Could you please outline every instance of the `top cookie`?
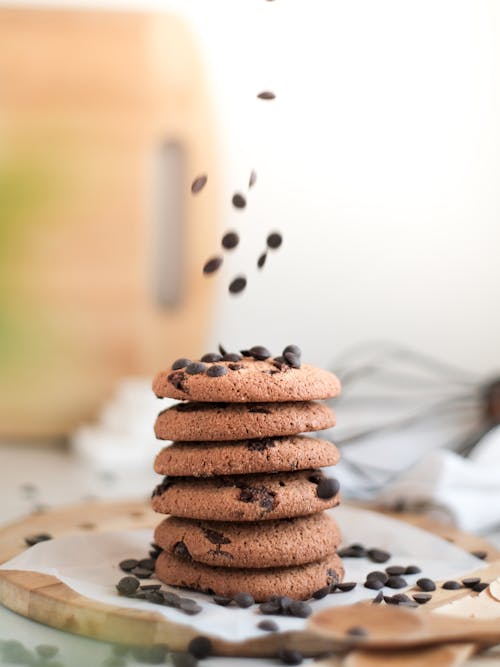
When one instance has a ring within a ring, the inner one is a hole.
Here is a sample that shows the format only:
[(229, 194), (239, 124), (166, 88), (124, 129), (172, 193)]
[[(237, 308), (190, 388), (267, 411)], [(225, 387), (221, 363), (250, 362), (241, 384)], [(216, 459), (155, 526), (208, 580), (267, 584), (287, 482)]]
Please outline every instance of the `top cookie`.
[(238, 361), (195, 362), (178, 369), (178, 363), (174, 363), (175, 369), (162, 371), (156, 375), (153, 384), (153, 391), (159, 397), (165, 397), (203, 402), (280, 402), (318, 400), (332, 398), (340, 393), (340, 383), (337, 377), (328, 371), (306, 364), (296, 368), (275, 359), (258, 360), (250, 357), (245, 357)]

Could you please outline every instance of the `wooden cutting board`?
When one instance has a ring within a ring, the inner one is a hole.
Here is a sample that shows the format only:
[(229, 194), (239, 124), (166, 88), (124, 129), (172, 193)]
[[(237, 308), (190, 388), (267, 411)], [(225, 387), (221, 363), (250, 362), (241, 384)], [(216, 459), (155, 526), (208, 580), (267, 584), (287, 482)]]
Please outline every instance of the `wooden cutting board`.
[[(183, 624), (170, 621), (155, 612), (132, 610), (97, 602), (80, 595), (51, 575), (0, 569), (0, 601), (8, 608), (22, 615), (50, 626), (92, 638), (114, 642), (148, 645), (155, 643), (166, 643), (174, 650), (183, 650), (196, 632)], [(119, 501), (115, 502), (89, 502), (33, 515), (0, 529), (0, 562), (4, 562), (26, 548), (24, 540), (26, 536), (46, 532), (55, 537), (68, 534), (97, 532), (111, 530), (153, 528), (159, 520), (149, 507), (149, 501)], [(213, 637), (214, 649), (217, 654), (237, 656), (273, 656), (285, 645), (309, 655), (321, 654), (328, 650), (329, 642), (305, 632), (273, 634), (245, 642), (227, 642)], [(500, 557), (500, 553), (484, 540), (438, 524), (433, 524), (433, 531), (467, 549), (486, 549), (491, 559)], [(443, 597), (447, 602), (464, 591)], [(436, 605), (442, 596), (436, 595)]]

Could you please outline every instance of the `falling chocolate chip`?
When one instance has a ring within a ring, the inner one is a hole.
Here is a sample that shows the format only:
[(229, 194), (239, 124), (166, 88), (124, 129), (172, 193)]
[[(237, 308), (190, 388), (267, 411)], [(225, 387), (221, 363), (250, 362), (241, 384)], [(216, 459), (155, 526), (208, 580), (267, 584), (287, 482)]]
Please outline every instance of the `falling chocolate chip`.
[(201, 636), (197, 636), (190, 641), (187, 648), (189, 654), (200, 660), (204, 659), (211, 655), (212, 651), (212, 644), (211, 640), (207, 637)]
[(207, 353), (202, 356), (200, 361), (202, 362), (213, 363), (218, 362), (222, 360), (222, 356), (221, 354), (213, 353)]
[(246, 207), (246, 202), (247, 204), (245, 197), (240, 193), (235, 193), (232, 198), (232, 203), (234, 207), (238, 209), (242, 209)]
[(277, 232), (272, 232), (274, 233), (269, 234), (267, 238), (267, 246), (271, 249), (277, 249), (281, 246), (282, 242), (282, 238), (281, 234)]
[(237, 294), (242, 292), (246, 287), (247, 283), (247, 279), (243, 276), (238, 276), (233, 279), (229, 285), (228, 291), (232, 294)]
[(225, 366), (219, 365), (212, 365), (214, 366), (209, 367), (207, 371), (207, 375), (211, 377), (219, 377), (223, 376), (227, 374), (227, 370)]
[(202, 190), (206, 184), (208, 179), (207, 175), (203, 174), (199, 176), (192, 182), (191, 187), (191, 193), (196, 194)]
[(258, 99), (267, 100), (271, 100), (275, 99), (276, 95), (273, 92), (269, 91), (261, 91), (257, 96)]
[(255, 185), (257, 178), (257, 174), (255, 170), (252, 170), (250, 174), (249, 179), (248, 187), (251, 188)]
[(205, 264), (203, 268), (203, 273), (207, 275), (215, 272), (219, 269), (223, 262), (223, 258), (218, 256), (217, 257), (213, 257), (208, 260)]
[(193, 362), (187, 366), (186, 369), (186, 373), (190, 375), (194, 375), (198, 374), (203, 373), (206, 369), (207, 368), (205, 364), (201, 362)]
[(339, 482), (334, 478), (323, 478), (317, 486), (316, 491), (317, 496), (322, 499), (329, 499), (333, 497), (338, 493), (340, 486)]
[(223, 237), (221, 243), (223, 247), (227, 250), (231, 250), (238, 246), (240, 238), (236, 232), (227, 232)]
[(172, 370), (179, 370), (183, 368), (184, 368), (191, 363), (191, 360), (186, 358), (180, 358), (173, 362), (172, 367), (171, 365)]
[(263, 252), (259, 257), (257, 261), (257, 267), (260, 269), (264, 267), (267, 257), (267, 252)]

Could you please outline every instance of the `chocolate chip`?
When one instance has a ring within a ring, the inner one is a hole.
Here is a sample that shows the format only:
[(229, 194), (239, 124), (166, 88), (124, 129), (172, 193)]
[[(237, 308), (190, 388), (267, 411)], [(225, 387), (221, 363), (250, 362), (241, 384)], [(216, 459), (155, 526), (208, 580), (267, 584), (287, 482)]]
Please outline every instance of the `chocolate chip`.
[(249, 180), (248, 187), (251, 188), (255, 185), (257, 179), (257, 175), (255, 171), (256, 170), (252, 170), (250, 174)]
[(301, 360), (300, 356), (295, 354), (291, 352), (287, 352), (282, 356), (284, 356), (284, 360), (289, 366), (293, 368), (298, 369), (301, 367)]
[(219, 256), (210, 258), (203, 267), (203, 273), (207, 275), (216, 272), (221, 266), (223, 262), (223, 258)]
[(188, 393), (187, 388), (185, 384), (186, 380), (186, 376), (184, 370), (180, 370), (169, 374), (167, 378), (170, 383), (177, 389), (186, 393)]
[(431, 579), (427, 578), (420, 578), (416, 583), (417, 587), (421, 589), (423, 591), (428, 592), (435, 591), (436, 589), (436, 585)]
[(286, 614), (290, 611), (291, 606), (294, 601), (293, 599), (288, 596), (277, 596), (277, 600), (280, 606), (282, 612)]
[(193, 194), (197, 194), (199, 192), (203, 189), (207, 182), (208, 178), (206, 174), (203, 174), (199, 176), (192, 182), (191, 187), (191, 191)]
[(227, 250), (235, 249), (239, 243), (239, 235), (235, 232), (227, 232), (223, 237), (221, 243), (223, 247)]
[(147, 591), (146, 594), (146, 600), (154, 604), (163, 604), (164, 600), (163, 596), (161, 592), (157, 590), (153, 590), (151, 591)]
[(238, 607), (243, 608), (248, 608), (254, 604), (255, 604), (255, 600), (251, 594), (242, 592), (236, 594), (233, 598)]
[(271, 249), (277, 249), (281, 246), (282, 242), (282, 238), (281, 234), (277, 232), (272, 232), (274, 233), (269, 234), (267, 238), (267, 246)]
[(210, 529), (203, 529), (203, 533), (206, 539), (210, 541), (211, 543), (216, 545), (227, 544), (231, 543), (230, 539), (225, 537), (221, 532)]
[(122, 595), (129, 596), (133, 594), (139, 587), (140, 583), (138, 579), (132, 576), (122, 577), (116, 586), (118, 592)]
[(197, 659), (193, 656), (188, 653), (184, 653), (174, 652), (175, 653), (170, 653), (170, 657), (174, 667), (196, 667), (197, 663)]
[(227, 606), (232, 603), (232, 599), (233, 598), (224, 596), (218, 595), (214, 595), (213, 598), (214, 603), (220, 606), (226, 607)]
[(298, 651), (294, 649), (282, 649), (279, 653), (279, 657), (284, 664), (289, 665), (299, 665), (303, 662), (303, 658), (302, 654)]
[(150, 584), (148, 585), (142, 585), (140, 586), (140, 590), (145, 591), (156, 591), (160, 590), (161, 586), (160, 584)]
[(266, 262), (267, 256), (267, 252), (263, 252), (259, 257), (257, 261), (257, 267), (261, 270), (264, 266)]
[(382, 580), (378, 579), (367, 579), (364, 584), (364, 587), (373, 590), (379, 590), (383, 588), (384, 587), (384, 583)]
[(264, 602), (259, 605), (259, 609), (262, 614), (281, 614), (281, 606), (277, 600), (270, 600), (265, 602)]
[(202, 611), (202, 607), (193, 600), (188, 598), (181, 598), (179, 604), (179, 608), (185, 613), (189, 615), (196, 615)]
[(233, 279), (229, 285), (228, 289), (231, 294), (237, 294), (241, 292), (246, 288), (247, 282), (246, 278), (243, 276), (238, 276)]
[(168, 591), (162, 591), (163, 596), (165, 605), (168, 606), (176, 608), (179, 607), (181, 599), (180, 596), (175, 593)]
[(45, 659), (50, 659), (54, 657), (59, 652), (59, 648), (57, 646), (45, 644), (42, 644), (35, 647), (35, 649), (39, 656)]
[(183, 368), (184, 368), (191, 363), (191, 360), (186, 358), (179, 358), (173, 362), (172, 367), (171, 365), (172, 370), (179, 370)]
[(190, 641), (188, 645), (188, 653), (192, 655), (198, 659), (204, 659), (211, 655), (212, 651), (212, 644), (211, 640), (207, 637), (201, 636), (197, 636)]
[(313, 599), (321, 599), (327, 596), (331, 591), (331, 587), (328, 585), (319, 589), (312, 594)]
[(269, 511), (274, 509), (276, 501), (275, 496), (277, 495), (270, 490), (264, 487), (245, 487), (240, 490), (239, 500), (243, 502), (258, 502), (261, 507)]
[(333, 497), (338, 493), (340, 486), (339, 482), (334, 478), (323, 478), (317, 486), (316, 491), (317, 496), (322, 499), (329, 499)]
[(479, 593), (488, 588), (489, 584), (486, 582), (482, 582), (475, 584), (472, 588), (473, 591)]
[(41, 533), (39, 534), (33, 535), (25, 537), (24, 539), (27, 546), (33, 546), (41, 542), (46, 541), (53, 539), (51, 534), (45, 533)]
[(257, 96), (258, 99), (267, 100), (271, 100), (275, 99), (276, 95), (273, 92), (269, 91), (261, 91)]
[(222, 355), (215, 353), (208, 353), (202, 356), (200, 361), (203, 362), (213, 363), (218, 362), (222, 360)]
[(372, 603), (375, 604), (379, 604), (384, 600), (384, 596), (382, 591), (381, 591), (372, 599)]
[(235, 208), (241, 209), (245, 208), (247, 202), (246, 201), (245, 197), (240, 193), (235, 193), (232, 198), (232, 203)]
[(224, 356), (225, 355), (227, 351), (222, 344), (219, 343), (218, 347), (220, 354)]
[(283, 356), (287, 353), (291, 353), (300, 357), (302, 353), (300, 348), (296, 345), (291, 344), (291, 345), (286, 346), (283, 351)]
[(221, 377), (227, 374), (227, 370), (225, 366), (219, 365), (214, 365), (209, 367), (207, 371), (207, 375), (211, 377)]
[(201, 362), (193, 362), (187, 366), (186, 369), (186, 373), (190, 375), (194, 375), (199, 374), (205, 372), (206, 368), (207, 368), (206, 364), (205, 364)]
[(145, 579), (149, 578), (153, 574), (152, 570), (140, 567), (136, 567), (131, 570), (131, 574), (132, 574), (140, 579)]
[(471, 554), (472, 555), (479, 559), (483, 560), (487, 558), (487, 552), (483, 550), (475, 550), (470, 552)]
[(255, 451), (262, 452), (274, 447), (275, 447), (275, 440), (272, 438), (260, 438), (262, 439), (251, 440), (247, 442), (246, 446), (247, 450), (251, 451)]
[(395, 575), (394, 576), (390, 576), (386, 582), (385, 585), (390, 588), (397, 589), (405, 587), (408, 585), (406, 581), (403, 577)]
[(355, 637), (363, 637), (368, 635), (368, 633), (366, 629), (360, 626), (354, 626), (346, 630), (346, 635), (347, 635)]
[(409, 602), (411, 601), (407, 594), (399, 593), (392, 596), (392, 599), (398, 604), (405, 602)]
[(237, 362), (241, 361), (242, 357), (240, 354), (234, 353), (225, 353), (222, 358), (223, 361), (232, 362)]
[(367, 551), (367, 555), (369, 559), (373, 562), (379, 563), (383, 563), (390, 559), (392, 555), (388, 552), (377, 548), (372, 548)]
[(353, 558), (364, 558), (367, 554), (366, 548), (359, 544), (352, 544), (345, 548), (338, 551), (338, 555), (342, 558), (350, 557)]
[(385, 583), (388, 579), (389, 575), (384, 572), (378, 571), (375, 571), (371, 572), (367, 575), (366, 580), (376, 579), (382, 581), (385, 585)]
[(180, 558), (189, 558), (191, 557), (188, 549), (186, 545), (183, 541), (179, 541), (175, 543), (173, 547), (173, 551), (174, 555)]
[(237, 371), (243, 369), (244, 367), (244, 365), (240, 363), (230, 363), (228, 366), (229, 369), (233, 371)]
[(432, 597), (429, 593), (416, 593), (412, 595), (413, 599), (419, 604), (424, 604), (433, 598)]
[(413, 574), (417, 574), (421, 572), (421, 570), (418, 566), (414, 565), (410, 565), (406, 567), (404, 574), (409, 575)]
[(276, 632), (280, 629), (279, 628), (278, 624), (274, 621), (270, 619), (267, 619), (260, 621), (257, 626), (260, 629), (264, 631), (271, 632)]
[(452, 580), (448, 580), (442, 584), (442, 588), (446, 590), (457, 590), (463, 588), (462, 584), (456, 581)]
[(300, 618), (308, 618), (312, 613), (312, 608), (307, 602), (295, 600), (290, 604), (290, 614), (295, 617)]
[(356, 582), (342, 582), (337, 584), (337, 589), (342, 592), (348, 592), (352, 590), (357, 586)]
[(122, 571), (128, 572), (139, 565), (139, 561), (135, 559), (127, 559), (120, 562), (119, 566)]
[(271, 354), (268, 349), (260, 345), (251, 347), (249, 351), (252, 357), (257, 360), (265, 360), (271, 357)]
[(400, 575), (405, 574), (406, 570), (406, 568), (402, 566), (394, 565), (386, 568), (386, 573), (389, 575)]
[(482, 580), (478, 577), (469, 577), (471, 578), (466, 578), (462, 580), (462, 583), (465, 587), (472, 588), (480, 582)]
[(146, 559), (141, 559), (139, 562), (139, 567), (147, 569), (154, 570), (155, 566), (155, 560), (151, 558), (144, 558)]

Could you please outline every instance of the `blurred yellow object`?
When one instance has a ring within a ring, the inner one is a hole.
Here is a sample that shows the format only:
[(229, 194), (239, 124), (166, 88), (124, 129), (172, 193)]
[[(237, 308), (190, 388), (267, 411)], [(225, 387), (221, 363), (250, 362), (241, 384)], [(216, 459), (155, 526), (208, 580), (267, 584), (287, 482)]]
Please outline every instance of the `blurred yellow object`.
[[(182, 19), (164, 14), (122, 13), (109, 11), (0, 9), (0, 436), (6, 438), (43, 438), (64, 436), (78, 423), (93, 416), (121, 376), (150, 375), (176, 357), (201, 353), (212, 303), (213, 281), (202, 278), (201, 267), (216, 244), (216, 184), (213, 124), (198, 48)], [(208, 172), (208, 185), (194, 197), (189, 190), (193, 177)]]

